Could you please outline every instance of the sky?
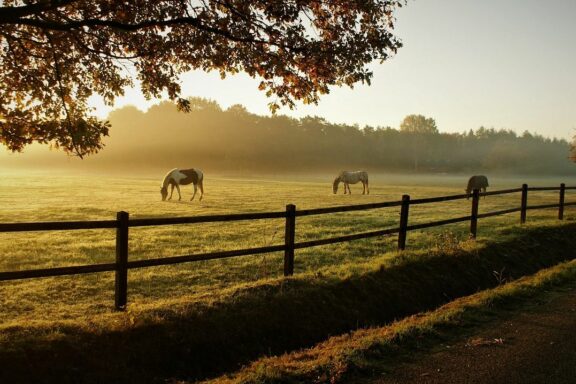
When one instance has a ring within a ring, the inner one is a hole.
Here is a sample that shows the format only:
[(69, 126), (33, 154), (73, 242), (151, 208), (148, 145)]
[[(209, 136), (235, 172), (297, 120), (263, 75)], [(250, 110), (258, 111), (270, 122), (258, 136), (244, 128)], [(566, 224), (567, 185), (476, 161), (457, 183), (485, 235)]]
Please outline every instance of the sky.
[[(526, 130), (546, 136), (571, 140), (576, 133), (576, 0), (409, 0), (407, 6), (397, 12), (396, 33), (404, 45), (392, 59), (370, 65), (374, 73), (371, 86), (357, 85), (352, 89), (335, 87), (315, 105), (299, 105), (294, 111), (283, 107), (279, 113), (298, 118), (309, 115), (322, 117), (333, 123), (399, 127), (404, 117), (410, 114), (421, 114), (435, 119), (440, 132), (462, 132), (483, 127), (512, 130), (520, 134)], [(221, 79), (217, 73), (191, 72), (182, 77), (183, 96), (197, 96), (216, 100), (223, 108), (242, 103), (251, 113), (270, 115), (267, 105), (270, 100), (257, 89), (258, 80), (242, 74)], [(129, 89), (125, 96), (117, 100), (114, 108), (132, 104), (143, 111), (160, 100), (146, 101), (137, 89)], [(106, 107), (94, 99), (97, 114), (104, 119), (113, 108)]]

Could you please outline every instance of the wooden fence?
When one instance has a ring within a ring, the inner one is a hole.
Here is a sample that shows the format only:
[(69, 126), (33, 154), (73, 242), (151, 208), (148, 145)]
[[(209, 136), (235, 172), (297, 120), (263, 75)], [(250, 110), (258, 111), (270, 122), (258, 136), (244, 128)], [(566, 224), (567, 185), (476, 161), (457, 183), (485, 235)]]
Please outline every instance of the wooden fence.
[[(464, 194), (411, 200), (409, 195), (403, 195), (402, 200), (397, 201), (301, 210), (297, 210), (295, 205), (289, 204), (284, 211), (257, 213), (167, 218), (129, 219), (128, 212), (117, 212), (117, 220), (20, 223), (0, 223), (0, 232), (11, 232), (116, 228), (116, 262), (111, 263), (4, 272), (0, 272), (0, 281), (115, 271), (115, 307), (121, 310), (127, 305), (128, 270), (131, 269), (241, 256), (284, 251), (284, 276), (293, 275), (295, 250), (305, 248), (398, 233), (398, 250), (405, 250), (408, 231), (470, 221), (470, 235), (475, 238), (477, 233), (478, 219), (519, 212), (521, 224), (525, 222), (528, 210), (537, 209), (558, 208), (558, 219), (562, 220), (565, 206), (576, 205), (576, 202), (565, 203), (565, 190), (576, 190), (576, 187), (566, 187), (563, 183), (558, 187), (529, 187), (524, 183), (521, 188), (494, 191), (481, 193), (477, 189), (472, 192), (471, 215), (425, 223), (409, 225), (409, 207), (415, 205), (466, 199), (470, 197)], [(128, 257), (129, 227), (138, 227), (199, 223), (285, 218), (285, 244), (252, 248), (130, 261)], [(374, 209), (400, 206), (400, 219), (397, 227), (336, 237), (300, 242), (295, 242), (296, 226), (296, 218), (300, 217), (333, 213)], [(504, 195), (521, 192), (520, 206), (508, 209), (478, 214), (480, 196)], [(528, 191), (559, 191), (558, 203), (528, 206)]]

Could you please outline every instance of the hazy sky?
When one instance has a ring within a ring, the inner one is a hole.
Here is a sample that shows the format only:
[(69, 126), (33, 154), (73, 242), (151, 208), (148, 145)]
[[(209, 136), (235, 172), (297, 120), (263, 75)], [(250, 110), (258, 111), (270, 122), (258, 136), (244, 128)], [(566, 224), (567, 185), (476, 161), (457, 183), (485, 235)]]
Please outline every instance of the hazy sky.
[[(519, 133), (527, 130), (548, 136), (569, 139), (576, 133), (576, 0), (410, 0), (407, 6), (397, 13), (396, 32), (404, 44), (395, 57), (385, 63), (373, 65), (374, 75), (371, 87), (360, 85), (354, 88), (335, 88), (315, 106), (300, 105), (297, 110), (282, 109), (281, 113), (296, 117), (315, 114), (335, 123), (398, 127), (407, 114), (421, 114), (434, 118), (441, 132), (460, 132), (482, 126), (511, 129)], [(231, 76), (221, 81), (217, 73), (194, 72), (183, 77), (183, 96), (200, 96), (215, 100), (224, 108), (234, 104), (244, 104), (252, 113), (269, 114), (266, 96), (257, 90), (258, 81), (243, 75)], [(158, 100), (146, 102), (138, 91), (129, 91), (126, 97), (118, 100), (116, 107), (132, 104), (144, 110)], [(105, 117), (110, 109), (98, 106), (98, 115)]]

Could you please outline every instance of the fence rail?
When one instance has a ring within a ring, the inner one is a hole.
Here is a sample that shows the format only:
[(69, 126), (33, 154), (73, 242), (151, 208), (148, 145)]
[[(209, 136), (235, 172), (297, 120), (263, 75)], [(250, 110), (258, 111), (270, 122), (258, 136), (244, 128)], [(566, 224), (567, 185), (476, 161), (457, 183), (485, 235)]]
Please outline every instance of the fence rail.
[[(62, 267), (4, 272), (0, 272), (0, 281), (115, 271), (115, 307), (120, 310), (126, 307), (128, 286), (127, 270), (132, 269), (252, 255), (284, 251), (284, 276), (291, 276), (294, 271), (294, 250), (393, 234), (398, 234), (398, 250), (405, 250), (408, 231), (416, 230), (469, 221), (471, 237), (476, 237), (478, 219), (520, 212), (520, 222), (525, 223), (528, 210), (558, 208), (558, 219), (562, 220), (565, 206), (575, 206), (576, 202), (565, 202), (565, 190), (576, 190), (576, 186), (566, 187), (564, 183), (557, 187), (529, 187), (524, 183), (521, 188), (500, 190), (481, 193), (477, 190), (473, 190), (471, 204), (471, 215), (409, 225), (409, 209), (411, 205), (416, 205), (458, 200), (469, 199), (470, 195), (462, 194), (410, 200), (410, 195), (403, 195), (402, 200), (376, 203), (298, 210), (293, 204), (286, 205), (286, 211), (169, 218), (130, 219), (127, 212), (117, 212), (117, 220), (53, 222), (19, 223), (0, 223), (0, 232), (48, 231), (59, 230), (104, 229), (116, 229), (116, 263)], [(128, 257), (129, 227), (137, 227), (253, 220), (282, 218), (286, 219), (284, 244), (270, 246), (177, 256), (130, 261)], [(394, 207), (400, 207), (400, 218), (398, 227), (309, 241), (295, 242), (296, 224), (296, 217)], [(502, 195), (521, 192), (520, 206), (512, 208), (479, 214), (478, 210), (481, 196)], [(559, 191), (558, 203), (528, 206), (528, 191)]]
[(103, 221), (80, 221), (58, 222), (47, 222), (25, 223), (0, 223), (0, 232), (11, 232), (34, 231), (63, 230), (97, 229), (116, 228), (117, 226), (117, 221), (109, 220)]

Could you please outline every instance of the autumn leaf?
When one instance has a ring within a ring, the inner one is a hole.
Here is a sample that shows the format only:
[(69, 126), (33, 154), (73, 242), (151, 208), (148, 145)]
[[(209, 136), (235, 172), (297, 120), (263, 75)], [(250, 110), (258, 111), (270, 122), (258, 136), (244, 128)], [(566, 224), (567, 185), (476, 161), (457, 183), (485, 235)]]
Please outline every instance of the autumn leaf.
[[(227, 73), (243, 72), (262, 79), (257, 88), (276, 100), (267, 105), (274, 113), (282, 106), (294, 107), (297, 100), (307, 103), (317, 103), (321, 95), (328, 93), (330, 87), (344, 85), (352, 86), (358, 82), (369, 83), (373, 73), (366, 71), (366, 64), (391, 57), (402, 45), (393, 33), (394, 13), (405, 1), (375, 0), (339, 0), (320, 2), (313, 0), (243, 0), (190, 2), (133, 0), (120, 2), (104, 0), (40, 1), (8, 0), (0, 4), (0, 114), (5, 119), (0, 122), (0, 141), (10, 150), (19, 151), (32, 142), (51, 143), (67, 152), (82, 156), (95, 153), (103, 148), (102, 138), (108, 134), (108, 123), (95, 119), (87, 101), (94, 93), (102, 96), (109, 105), (138, 79), (145, 98), (158, 97), (164, 93), (184, 111), (189, 110), (181, 95), (180, 76), (190, 70), (217, 70), (223, 79)], [(125, 68), (134, 68), (136, 75)]]

